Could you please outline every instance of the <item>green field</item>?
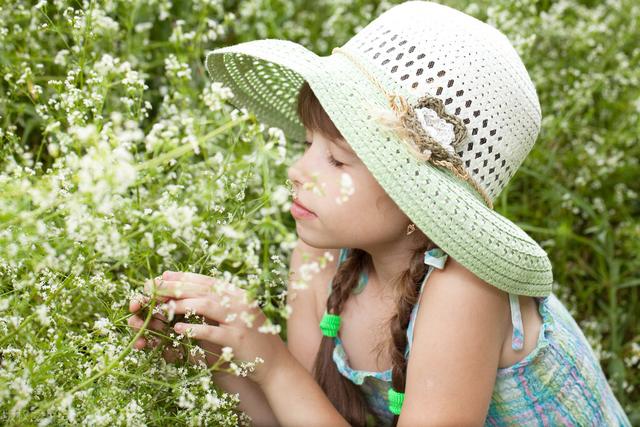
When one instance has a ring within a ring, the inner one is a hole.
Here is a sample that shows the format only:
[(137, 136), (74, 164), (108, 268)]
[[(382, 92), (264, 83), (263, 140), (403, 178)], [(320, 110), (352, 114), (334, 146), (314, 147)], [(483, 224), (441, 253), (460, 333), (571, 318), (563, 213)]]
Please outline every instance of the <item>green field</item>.
[[(157, 353), (132, 350), (133, 335), (127, 324), (129, 297), (141, 291), (144, 281), (169, 269), (220, 276), (250, 290), (285, 339), (287, 263), (296, 238), (294, 221), (288, 210), (291, 197), (285, 182), (287, 167), (305, 148), (228, 103), (228, 91), (210, 82), (203, 66), (204, 54), (215, 47), (261, 38), (291, 39), (324, 56), (347, 40), (360, 28), (396, 2), (332, 1), (309, 2), (297, 0), (228, 1), (224, 0), (72, 1), (0, 2), (0, 337), (0, 422), (12, 425), (237, 425), (242, 419), (235, 397), (217, 390), (206, 371), (195, 366), (166, 364)], [(508, 36), (520, 54), (538, 90), (543, 115), (542, 130), (532, 152), (496, 202), (495, 209), (525, 229), (550, 254), (555, 279), (554, 290), (582, 327), (632, 423), (640, 425), (640, 90), (640, 5), (636, 0), (588, 1), (480, 0), (444, 2), (494, 25)]]

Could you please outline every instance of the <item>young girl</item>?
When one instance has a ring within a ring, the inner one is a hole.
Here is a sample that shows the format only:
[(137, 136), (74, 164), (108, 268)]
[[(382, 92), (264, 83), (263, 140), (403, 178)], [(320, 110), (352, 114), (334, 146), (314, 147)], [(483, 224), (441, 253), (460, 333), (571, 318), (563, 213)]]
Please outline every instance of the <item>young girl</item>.
[[(317, 257), (327, 252), (336, 255), (333, 263), (311, 280), (309, 289), (288, 294), (294, 312), (289, 319), (287, 346), (276, 336), (256, 332), (265, 318), (258, 308), (247, 307), (242, 290), (227, 290), (232, 305), (225, 306), (210, 285), (223, 285), (213, 278), (190, 273), (164, 272), (160, 286), (163, 295), (174, 300), (175, 314), (194, 310), (208, 319), (207, 325), (190, 325), (193, 336), (214, 353), (228, 345), (242, 361), (260, 356), (264, 361), (248, 379), (217, 378), (220, 385), (240, 394), (241, 406), (259, 425), (563, 425), (630, 425), (584, 335), (563, 304), (552, 293), (551, 265), (545, 252), (521, 229), (492, 209), (492, 204), (532, 148), (540, 129), (540, 108), (533, 83), (508, 39), (496, 29), (459, 11), (436, 3), (412, 1), (390, 8), (328, 57), (319, 57), (297, 44), (280, 40), (260, 40), (214, 50), (205, 60), (210, 76), (232, 89), (236, 106), (250, 108), (263, 122), (282, 128), (292, 139), (304, 139), (309, 148), (288, 170), (295, 193), (292, 209), (299, 241), (291, 260), (291, 272), (298, 273), (304, 252)], [(259, 320), (250, 328), (238, 321), (226, 321), (226, 314), (251, 308)], [(133, 315), (129, 324), (139, 329), (143, 319)], [(173, 329), (183, 333), (187, 325), (179, 323)], [(140, 305), (133, 300), (129, 309), (137, 311)]]

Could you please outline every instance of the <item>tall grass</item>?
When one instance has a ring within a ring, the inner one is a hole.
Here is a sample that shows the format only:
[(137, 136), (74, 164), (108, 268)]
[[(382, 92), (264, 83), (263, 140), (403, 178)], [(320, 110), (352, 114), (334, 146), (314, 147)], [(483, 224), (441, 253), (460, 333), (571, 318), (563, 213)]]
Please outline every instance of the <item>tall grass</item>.
[[(229, 91), (208, 81), (203, 65), (204, 52), (219, 46), (265, 37), (290, 39), (324, 55), (395, 2), (321, 1), (311, 11), (303, 0), (241, 1), (76, 1), (4, 2), (0, 7), (0, 356), (0, 418), (10, 424), (140, 425), (144, 424), (237, 425), (247, 420), (237, 409), (237, 399), (218, 390), (206, 371), (196, 366), (165, 364), (158, 354), (133, 351), (134, 335), (127, 326), (127, 300), (141, 289), (143, 282), (167, 269), (193, 271), (218, 276), (251, 290), (274, 324), (273, 332), (285, 338), (287, 261), (296, 238), (290, 209), (285, 167), (302, 152), (302, 145), (285, 139), (279, 129), (269, 129), (228, 103)], [(640, 286), (639, 116), (640, 110), (639, 37), (635, 25), (640, 19), (640, 7), (634, 0), (586, 1), (445, 1), (500, 28), (517, 47), (536, 85), (542, 105), (543, 127), (536, 146), (501, 196), (495, 208), (527, 230), (551, 255), (556, 283), (553, 288), (583, 327), (632, 423), (640, 423), (640, 343), (638, 290)]]

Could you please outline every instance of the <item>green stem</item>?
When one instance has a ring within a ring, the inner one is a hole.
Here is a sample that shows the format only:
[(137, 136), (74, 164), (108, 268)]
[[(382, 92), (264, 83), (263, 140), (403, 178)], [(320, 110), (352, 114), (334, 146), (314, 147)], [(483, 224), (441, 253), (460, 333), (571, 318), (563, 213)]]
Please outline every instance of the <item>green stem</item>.
[(162, 386), (169, 388), (174, 388), (175, 384), (163, 382), (158, 380), (152, 379), (146, 376), (140, 376), (120, 371), (114, 371), (113, 373), (117, 375), (132, 379), (146, 382)]

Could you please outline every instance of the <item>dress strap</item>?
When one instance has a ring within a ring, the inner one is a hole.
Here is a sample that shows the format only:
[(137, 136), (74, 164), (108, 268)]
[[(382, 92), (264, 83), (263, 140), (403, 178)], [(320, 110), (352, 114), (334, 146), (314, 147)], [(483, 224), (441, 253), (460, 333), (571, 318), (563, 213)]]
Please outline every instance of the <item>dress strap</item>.
[(348, 250), (345, 248), (341, 248), (340, 251), (339, 256), (339, 260), (338, 265), (339, 265), (346, 259)]
[(412, 345), (415, 321), (420, 302), (420, 298), (423, 292), (427, 280), (434, 268), (443, 269), (449, 256), (441, 249), (437, 247), (425, 252), (424, 263), (430, 266), (422, 282), (420, 289), (417, 303), (414, 306), (411, 313), (409, 323), (407, 329), (407, 333), (408, 343), (405, 352), (405, 360), (408, 356)]
[(438, 248), (433, 248), (425, 253), (424, 260), (424, 264), (431, 265), (439, 269), (443, 269), (446, 262), (448, 256), (442, 249)]
[(510, 306), (511, 312), (511, 317), (513, 326), (512, 341), (512, 349), (516, 351), (523, 349), (524, 343), (524, 331), (523, 327), (518, 295), (516, 294), (509, 293)]

